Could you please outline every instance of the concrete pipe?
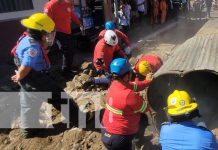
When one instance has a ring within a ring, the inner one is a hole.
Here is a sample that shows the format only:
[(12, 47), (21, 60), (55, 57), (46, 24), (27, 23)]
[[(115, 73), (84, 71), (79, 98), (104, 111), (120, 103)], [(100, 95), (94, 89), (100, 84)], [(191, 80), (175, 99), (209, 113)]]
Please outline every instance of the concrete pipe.
[(218, 49), (218, 34), (211, 34), (213, 35), (201, 36), (196, 36), (188, 40), (183, 44), (175, 49), (174, 53), (170, 57), (163, 65), (159, 70), (159, 71), (155, 73), (153, 81), (148, 89), (148, 98), (150, 102), (153, 109), (157, 112), (156, 121), (156, 125), (158, 129), (160, 129), (160, 125), (167, 120), (167, 116), (163, 108), (167, 106), (167, 96), (175, 90), (186, 90), (191, 96), (191, 97), (195, 98), (199, 106), (200, 113), (202, 114), (202, 121), (205, 121), (208, 128), (213, 129), (218, 127), (218, 118), (217, 120), (218, 112)]

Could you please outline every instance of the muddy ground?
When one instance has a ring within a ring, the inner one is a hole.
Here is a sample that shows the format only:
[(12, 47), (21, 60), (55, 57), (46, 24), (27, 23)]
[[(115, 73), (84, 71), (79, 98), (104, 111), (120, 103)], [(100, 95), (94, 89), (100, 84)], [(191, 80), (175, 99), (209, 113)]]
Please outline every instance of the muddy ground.
[[(98, 108), (95, 108), (93, 100), (99, 99), (101, 102), (104, 100), (105, 92), (106, 92), (104, 88), (98, 87), (93, 88), (91, 92), (84, 93), (84, 91), (79, 87), (94, 73), (90, 69), (90, 64), (89, 62), (82, 65), (83, 72), (75, 76), (74, 79), (70, 80), (66, 83), (65, 91), (72, 97), (74, 98), (75, 103), (79, 105), (80, 112), (87, 113), (87, 125), (85, 129), (78, 128), (78, 123), (73, 123), (70, 129), (58, 119), (60, 117), (60, 113), (55, 110), (55, 114), (53, 117), (53, 123), (54, 129), (42, 129), (37, 133), (37, 137), (30, 139), (22, 139), (19, 129), (0, 130), (0, 149), (17, 150), (35, 149), (39, 150), (43, 149), (48, 150), (54, 149), (55, 150), (88, 150), (103, 150), (104, 148), (101, 142), (101, 136), (99, 128), (95, 128), (94, 123), (94, 112), (102, 108), (103, 104), (101, 103)], [(133, 57), (129, 60), (133, 64), (143, 53), (153, 53), (159, 55), (165, 62), (172, 53), (174, 48), (183, 43), (187, 39), (193, 36), (205, 22), (204, 21), (194, 22), (186, 22), (183, 20), (178, 23), (176, 27), (158, 36), (153, 38), (146, 41), (140, 46), (138, 50), (133, 52)], [(149, 125), (145, 133), (145, 137), (142, 144), (140, 149), (149, 150), (156, 150), (160, 149), (158, 145), (158, 139), (153, 135), (157, 135), (155, 129), (152, 125), (151, 120), (149, 120)], [(212, 132), (218, 136), (218, 129), (216, 129)], [(61, 78), (59, 78), (59, 82), (62, 82)]]

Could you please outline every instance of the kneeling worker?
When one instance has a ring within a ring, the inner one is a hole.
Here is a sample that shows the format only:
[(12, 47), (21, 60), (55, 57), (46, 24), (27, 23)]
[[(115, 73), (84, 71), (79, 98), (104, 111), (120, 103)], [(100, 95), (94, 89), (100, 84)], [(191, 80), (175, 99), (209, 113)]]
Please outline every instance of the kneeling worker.
[(152, 54), (146, 54), (142, 56), (135, 64), (135, 69), (134, 67), (135, 72), (141, 74), (139, 75), (145, 76), (149, 73), (154, 73), (161, 67), (163, 63), (160, 57), (156, 55)]
[(106, 101), (106, 106), (102, 121), (103, 128), (102, 129), (102, 139), (103, 143), (107, 149), (111, 150), (118, 149), (128, 150), (132, 149), (132, 140), (135, 136), (138, 131), (141, 114), (147, 112), (149, 109), (149, 105), (148, 101), (144, 100), (139, 96), (129, 87), (129, 83), (131, 79), (132, 73), (130, 65), (128, 60), (122, 58), (118, 58), (113, 60), (110, 66), (110, 71), (113, 75), (113, 80), (108, 90)]

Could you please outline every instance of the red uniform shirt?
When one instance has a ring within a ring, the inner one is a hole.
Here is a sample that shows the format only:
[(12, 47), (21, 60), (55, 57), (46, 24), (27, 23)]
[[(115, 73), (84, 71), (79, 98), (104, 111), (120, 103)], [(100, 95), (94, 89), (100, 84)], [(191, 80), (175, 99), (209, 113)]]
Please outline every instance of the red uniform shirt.
[[(123, 115), (116, 114), (112, 112), (107, 108), (106, 108), (104, 113), (102, 122), (104, 127), (107, 132), (114, 134), (125, 135), (129, 135), (137, 133), (139, 126), (140, 117), (140, 113), (139, 112), (135, 113), (137, 110), (141, 109), (144, 102), (144, 100), (136, 94), (129, 88), (124, 85), (120, 82), (116, 80), (111, 83), (111, 84), (108, 90), (108, 92), (106, 102), (109, 106), (115, 108), (113, 109), (118, 109), (123, 111)], [(141, 113), (143, 113), (147, 111), (148, 107), (145, 107)]]
[(139, 81), (140, 80), (136, 77), (134, 82), (129, 82), (129, 83), (128, 87), (134, 91), (137, 92), (141, 91), (148, 87), (150, 84), (152, 82), (147, 80)]
[(76, 24), (80, 25), (81, 23), (79, 19), (77, 18), (72, 9), (73, 9), (73, 5), (70, 3), (63, 2), (59, 2), (56, 0), (49, 0), (51, 1), (47, 2), (44, 8), (44, 13), (45, 13), (52, 18), (55, 23), (55, 25), (56, 31), (68, 34), (71, 34), (71, 20), (73, 20)]
[[(127, 45), (125, 46), (130, 46), (130, 43), (128, 38), (127, 35), (126, 35), (122, 32), (116, 29), (113, 31), (117, 34), (118, 38), (119, 38), (124, 41), (124, 43)], [(108, 30), (105, 29), (103, 30), (99, 33), (99, 38), (98, 36), (99, 40), (103, 38), (104, 38), (105, 32)]]
[[(123, 51), (121, 51), (118, 45), (114, 46), (109, 46), (109, 45), (105, 43), (104, 39), (100, 39), (96, 45), (94, 52), (94, 57), (93, 62), (96, 69), (102, 69), (108, 71), (109, 67), (110, 64), (113, 59), (113, 56), (114, 52), (118, 52), (121, 57), (124, 57), (125, 55)], [(103, 59), (105, 64), (100, 66), (96, 64), (96, 60), (98, 59)]]
[(161, 58), (155, 55), (150, 54), (146, 54), (140, 58), (135, 65), (135, 71), (138, 72), (138, 67), (140, 62), (143, 61), (147, 61), (151, 66), (153, 73), (157, 71), (162, 65), (162, 61)]

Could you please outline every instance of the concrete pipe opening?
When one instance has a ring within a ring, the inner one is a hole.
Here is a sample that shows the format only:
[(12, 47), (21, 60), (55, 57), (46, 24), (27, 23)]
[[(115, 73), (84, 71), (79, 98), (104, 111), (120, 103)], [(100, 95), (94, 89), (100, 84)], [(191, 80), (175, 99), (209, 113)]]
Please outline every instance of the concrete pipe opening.
[(148, 98), (151, 104), (151, 107), (157, 112), (156, 121), (156, 125), (158, 129), (160, 129), (160, 125), (167, 120), (167, 116), (163, 108), (167, 106), (167, 101), (168, 95), (174, 91), (175, 89), (180, 90), (185, 90), (189, 93), (191, 97), (196, 99), (196, 100), (199, 105), (199, 109), (202, 116), (199, 121), (204, 121), (209, 129), (213, 129), (218, 127), (218, 118), (217, 120), (218, 112), (218, 75), (216, 72), (209, 70), (197, 70), (199, 71), (180, 72), (178, 71), (161, 74), (156, 77), (153, 81), (148, 89)]

